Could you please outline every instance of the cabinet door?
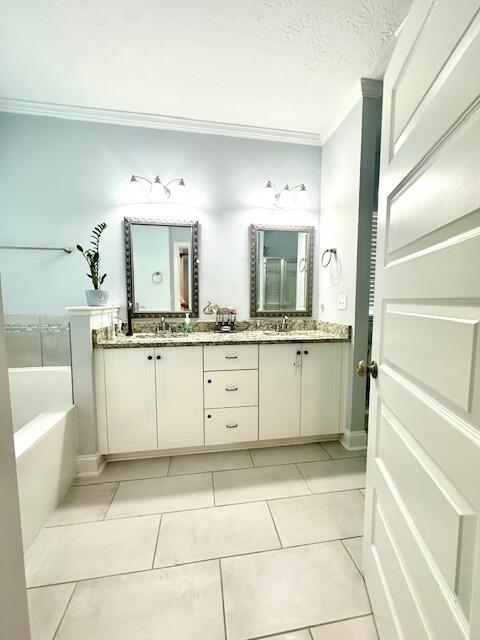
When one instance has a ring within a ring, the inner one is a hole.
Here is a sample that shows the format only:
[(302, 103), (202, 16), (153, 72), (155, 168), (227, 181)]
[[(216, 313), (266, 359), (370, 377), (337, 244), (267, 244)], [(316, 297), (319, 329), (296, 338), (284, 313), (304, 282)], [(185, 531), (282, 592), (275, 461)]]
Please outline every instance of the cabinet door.
[(340, 433), (340, 403), (341, 393), (342, 345), (332, 343), (302, 344), (302, 381), (301, 404), (301, 436)]
[(160, 449), (166, 449), (204, 445), (203, 408), (203, 348), (198, 346), (164, 348), (155, 350), (157, 402), (158, 445)]
[(105, 375), (107, 428), (109, 453), (119, 453), (152, 450), (157, 448), (156, 407), (155, 392), (155, 364), (153, 348), (127, 348), (123, 349), (105, 349)]
[(300, 436), (301, 362), (301, 345), (288, 344), (280, 345), (260, 345), (259, 359), (259, 440)]

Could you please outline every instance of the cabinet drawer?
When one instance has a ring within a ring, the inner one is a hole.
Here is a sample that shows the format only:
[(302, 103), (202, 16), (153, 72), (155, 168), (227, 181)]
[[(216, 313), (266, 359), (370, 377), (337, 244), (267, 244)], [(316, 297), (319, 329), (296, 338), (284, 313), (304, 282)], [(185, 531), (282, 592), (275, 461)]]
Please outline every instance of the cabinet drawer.
[(250, 406), (258, 404), (258, 371), (254, 370), (245, 370), (241, 371), (215, 371), (204, 373), (204, 392), (205, 408), (238, 407)]
[(258, 369), (258, 345), (212, 345), (204, 347), (204, 371), (210, 371), (244, 369)]
[(211, 409), (205, 411), (205, 445), (225, 444), (237, 442), (245, 442), (258, 440), (258, 407), (249, 407)]

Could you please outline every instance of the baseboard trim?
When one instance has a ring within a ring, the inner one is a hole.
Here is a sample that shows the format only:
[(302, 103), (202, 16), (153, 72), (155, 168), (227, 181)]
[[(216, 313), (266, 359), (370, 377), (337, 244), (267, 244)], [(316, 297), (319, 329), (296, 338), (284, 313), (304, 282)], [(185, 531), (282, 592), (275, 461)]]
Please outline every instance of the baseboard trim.
[(348, 450), (352, 451), (357, 450), (366, 450), (367, 446), (367, 434), (365, 430), (359, 431), (353, 431), (346, 429), (340, 440), (341, 444)]
[(126, 460), (151, 458), (171, 456), (215, 452), (221, 452), (277, 446), (284, 446), (309, 443), (334, 441), (339, 440), (342, 434), (327, 434), (329, 435), (296, 437), (291, 438), (244, 442), (221, 445), (204, 445), (196, 447), (180, 448), (116, 454), (106, 454), (107, 460)]
[(105, 456), (98, 452), (96, 454), (90, 455), (78, 455), (76, 459), (77, 467), (77, 473), (79, 477), (96, 477), (100, 475), (106, 463)]

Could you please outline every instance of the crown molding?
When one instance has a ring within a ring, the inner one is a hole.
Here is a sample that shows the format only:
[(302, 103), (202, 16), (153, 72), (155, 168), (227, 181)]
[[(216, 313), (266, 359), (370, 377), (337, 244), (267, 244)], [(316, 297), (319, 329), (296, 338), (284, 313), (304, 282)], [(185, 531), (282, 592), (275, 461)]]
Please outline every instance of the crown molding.
[(41, 102), (4, 98), (0, 97), (0, 112), (6, 112), (99, 123), (170, 130), (193, 133), (217, 135), (314, 146), (321, 146), (321, 139), (319, 134), (236, 124), (144, 113)]
[(320, 134), (321, 144), (323, 145), (328, 139), (342, 123), (359, 101), (365, 98), (374, 98), (378, 99), (382, 97), (383, 91), (383, 82), (380, 80), (376, 80), (365, 78), (361, 78), (355, 85), (348, 95), (343, 103), (337, 111), (334, 117), (329, 121)]

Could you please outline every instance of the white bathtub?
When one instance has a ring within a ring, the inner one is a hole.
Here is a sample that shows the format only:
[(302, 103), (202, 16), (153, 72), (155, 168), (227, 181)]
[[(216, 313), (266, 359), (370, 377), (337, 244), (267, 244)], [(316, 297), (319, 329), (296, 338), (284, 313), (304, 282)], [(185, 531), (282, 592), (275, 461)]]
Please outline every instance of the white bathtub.
[(70, 367), (41, 367), (25, 369), (10, 369), (9, 374), (12, 408), (12, 413), (14, 420), (14, 435), (21, 517), (24, 548), (28, 548), (68, 490), (76, 474), (77, 437), (76, 432), (76, 408), (72, 405), (70, 371)]
[(63, 411), (72, 406), (72, 393), (71, 370), (68, 366), (16, 368), (9, 369), (9, 381), (12, 409), (13, 427), (15, 432), (41, 413)]

